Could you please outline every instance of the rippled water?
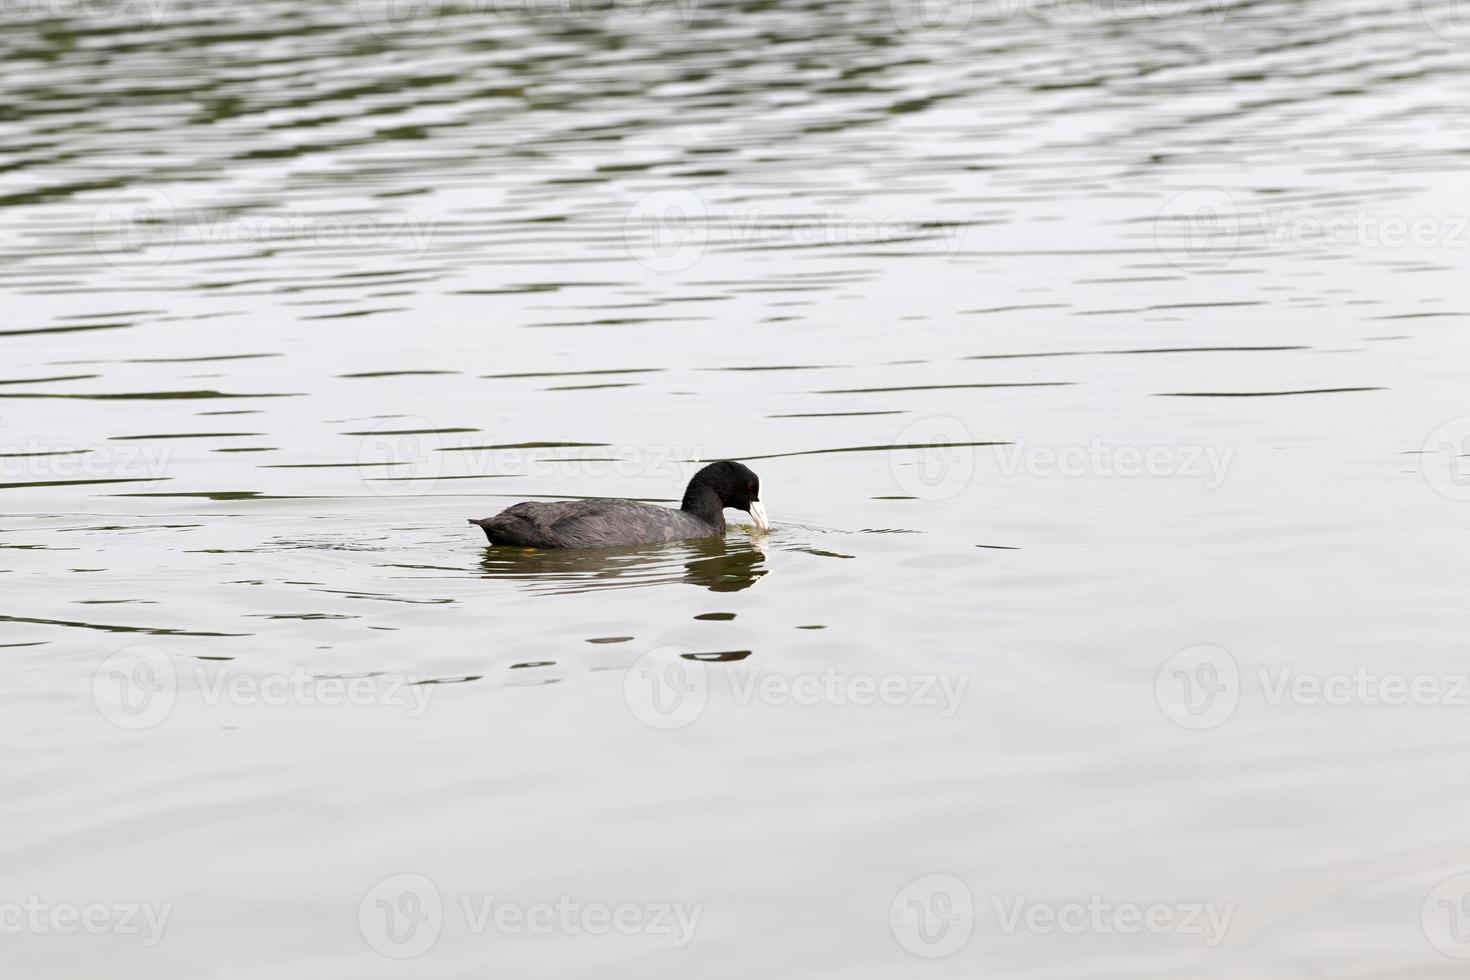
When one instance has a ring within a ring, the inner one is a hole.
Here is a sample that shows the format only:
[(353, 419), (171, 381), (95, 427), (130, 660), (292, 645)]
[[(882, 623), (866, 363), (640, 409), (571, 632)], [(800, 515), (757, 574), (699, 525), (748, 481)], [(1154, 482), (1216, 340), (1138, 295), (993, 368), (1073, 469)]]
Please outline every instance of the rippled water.
[[(38, 0), (0, 5), (0, 353), (0, 657), (6, 761), (0, 781), (6, 961), (29, 977), (397, 977), (1451, 977), (1470, 953), (1464, 640), (1470, 429), (1465, 402), (1469, 21), (1460, 5), (1228, 2), (469, 3)], [(466, 521), (521, 499), (611, 495), (675, 502), (699, 460), (745, 459), (761, 476), (773, 533), (735, 523), (726, 539), (592, 554), (489, 549)], [(49, 916), (101, 904), (95, 931)], [(1164, 911), (1129, 928), (1127, 906)], [(1391, 704), (1394, 678), (1420, 693)]]

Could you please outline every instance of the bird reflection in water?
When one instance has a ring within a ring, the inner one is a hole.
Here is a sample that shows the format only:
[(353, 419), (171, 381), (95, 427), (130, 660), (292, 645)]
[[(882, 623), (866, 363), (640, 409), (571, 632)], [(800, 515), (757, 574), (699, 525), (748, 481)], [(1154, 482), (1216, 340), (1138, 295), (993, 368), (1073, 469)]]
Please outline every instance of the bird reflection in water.
[(633, 588), (682, 582), (724, 594), (750, 588), (770, 570), (764, 566), (767, 556), (764, 537), (732, 538), (694, 539), (667, 545), (587, 550), (563, 549), (532, 550), (510, 547), (487, 547), (480, 562), (482, 577), (513, 580), (529, 591), (546, 594), (568, 594), (604, 589)]

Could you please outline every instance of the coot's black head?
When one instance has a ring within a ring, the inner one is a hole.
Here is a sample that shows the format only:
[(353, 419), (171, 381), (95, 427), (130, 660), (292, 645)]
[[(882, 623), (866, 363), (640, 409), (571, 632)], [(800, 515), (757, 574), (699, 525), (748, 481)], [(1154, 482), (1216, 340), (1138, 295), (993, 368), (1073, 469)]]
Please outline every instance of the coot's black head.
[(732, 461), (720, 461), (706, 466), (697, 472), (691, 480), (684, 496), (683, 510), (697, 510), (701, 501), (708, 499), (711, 494), (717, 498), (721, 508), (732, 508), (748, 512), (758, 527), (765, 528), (769, 526), (760, 496), (760, 481), (758, 476), (743, 464)]

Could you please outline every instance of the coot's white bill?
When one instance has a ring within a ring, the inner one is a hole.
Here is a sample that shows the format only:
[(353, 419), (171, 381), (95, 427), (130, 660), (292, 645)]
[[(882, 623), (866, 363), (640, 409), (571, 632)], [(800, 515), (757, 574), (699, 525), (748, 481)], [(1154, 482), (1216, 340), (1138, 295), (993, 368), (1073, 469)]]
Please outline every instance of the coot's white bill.
[(770, 525), (762, 502), (758, 501), (750, 501), (749, 513), (758, 528), (763, 529), (768, 529)]

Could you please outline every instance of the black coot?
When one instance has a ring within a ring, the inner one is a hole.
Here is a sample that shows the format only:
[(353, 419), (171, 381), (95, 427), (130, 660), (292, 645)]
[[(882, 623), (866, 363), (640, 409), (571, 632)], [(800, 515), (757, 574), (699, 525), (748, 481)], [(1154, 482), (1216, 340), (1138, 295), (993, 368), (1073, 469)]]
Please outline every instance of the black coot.
[(689, 482), (679, 510), (625, 499), (603, 498), (555, 502), (522, 502), (490, 518), (469, 521), (483, 529), (490, 544), (543, 548), (596, 548), (672, 541), (680, 539), (723, 535), (727, 529), (722, 510), (727, 507), (747, 511), (759, 528), (769, 527), (760, 498), (760, 480), (751, 470), (739, 462), (723, 461), (704, 466)]

